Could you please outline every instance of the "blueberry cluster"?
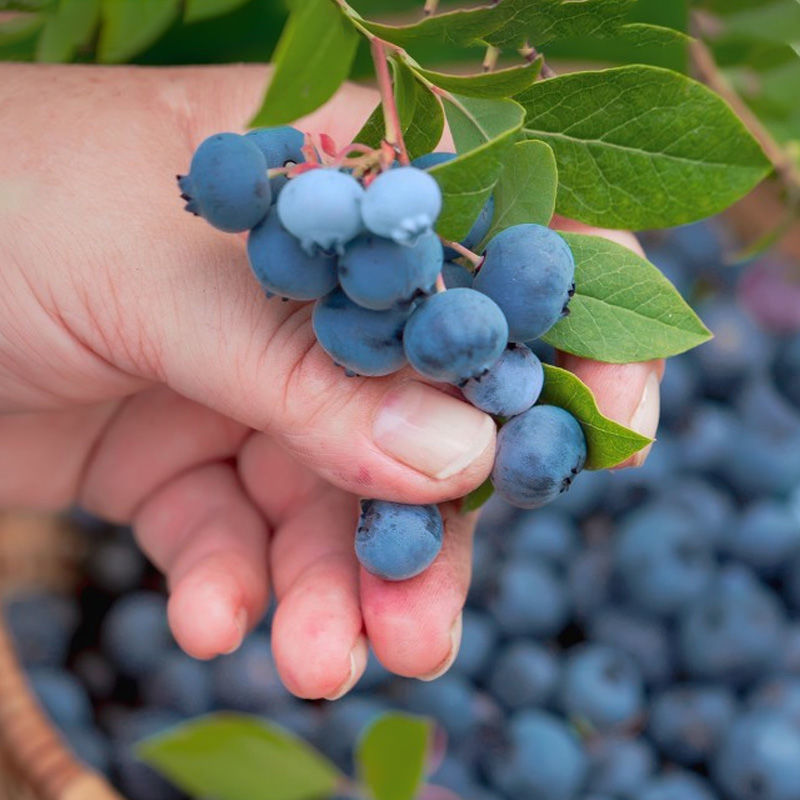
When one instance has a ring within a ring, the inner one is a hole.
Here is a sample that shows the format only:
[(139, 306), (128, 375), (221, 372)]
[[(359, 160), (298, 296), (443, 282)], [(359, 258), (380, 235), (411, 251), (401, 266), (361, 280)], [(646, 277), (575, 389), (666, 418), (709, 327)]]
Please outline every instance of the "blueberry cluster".
[[(433, 230), (442, 208), (441, 190), (427, 169), (454, 158), (455, 154), (431, 153), (406, 166), (379, 164), (358, 171), (328, 162), (293, 128), (257, 130), (245, 136), (218, 134), (200, 144), (188, 175), (178, 178), (188, 209), (224, 231), (250, 230), (247, 247), (251, 268), (268, 295), (299, 301), (314, 301), (313, 328), (320, 346), (351, 376), (385, 377), (409, 365), (427, 379), (460, 387), (466, 399), (502, 422), (492, 480), (498, 494), (523, 509), (544, 506), (566, 491), (586, 461), (586, 443), (580, 423), (564, 409), (537, 404), (545, 377), (538, 357), (526, 346), (546, 333), (565, 314), (574, 291), (575, 262), (565, 239), (546, 227), (527, 223), (509, 228), (490, 239), (475, 275), (459, 260), (488, 235), (495, 205), (490, 197), (464, 242), (445, 247)], [(418, 574), (433, 562), (442, 545), (442, 521), (439, 509), (371, 500), (364, 502), (356, 536), (356, 553), (366, 569), (388, 580), (403, 580)]]

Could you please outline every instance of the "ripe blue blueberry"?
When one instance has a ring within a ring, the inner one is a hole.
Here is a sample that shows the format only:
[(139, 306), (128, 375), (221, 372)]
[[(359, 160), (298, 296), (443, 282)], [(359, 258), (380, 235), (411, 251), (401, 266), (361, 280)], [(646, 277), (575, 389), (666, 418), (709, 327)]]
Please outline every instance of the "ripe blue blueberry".
[[(289, 125), (270, 128), (255, 129), (246, 134), (246, 138), (250, 139), (259, 147), (265, 158), (268, 170), (290, 166), (305, 162), (305, 156), (302, 150), (304, 143), (304, 134)], [(270, 180), (272, 191), (272, 202), (275, 203), (279, 194), (288, 181), (287, 176), (277, 175)]]
[(203, 217), (214, 227), (227, 232), (240, 232), (253, 228), (266, 216), (270, 209), (272, 194), (267, 174), (266, 160), (257, 145), (246, 137), (231, 133), (221, 133), (209, 137), (199, 146), (192, 159), (188, 175), (178, 177), (179, 186), (187, 203), (186, 210)]
[(558, 656), (551, 650), (537, 642), (518, 639), (505, 647), (497, 656), (491, 672), (488, 685), (494, 697), (507, 707), (513, 709), (525, 707), (541, 707), (548, 703), (552, 697), (558, 682), (560, 666)]
[(68, 671), (47, 667), (38, 667), (30, 670), (27, 676), (32, 689), (43, 709), (56, 726), (63, 730), (86, 725), (92, 720), (92, 710), (89, 697), (84, 687)]
[(575, 614), (578, 619), (585, 619), (595, 613), (609, 601), (614, 580), (612, 553), (610, 546), (607, 542), (598, 542), (588, 545), (578, 552), (568, 565), (566, 578), (567, 592)]
[(583, 469), (587, 454), (586, 441), (580, 423), (568, 412), (556, 406), (542, 405), (532, 408), (507, 422), (499, 432), (492, 482), (497, 492), (508, 502), (522, 508), (537, 508), (550, 502), (568, 489), (577, 474)]
[(545, 333), (567, 312), (569, 300), (574, 292), (575, 265), (572, 253), (563, 237), (546, 227), (533, 224), (525, 224), (508, 228), (493, 238), (488, 244), (484, 262), (474, 281), (474, 288), (490, 296), (502, 309), (508, 321), (511, 341), (522, 343), (536, 339)]
[(508, 550), (509, 556), (517, 556), (542, 558), (554, 565), (567, 566), (579, 550), (579, 535), (576, 524), (567, 516), (549, 508), (520, 514), (510, 531)]
[(630, 722), (643, 710), (644, 698), (641, 675), (633, 662), (624, 652), (605, 645), (589, 644), (578, 646), (569, 652), (562, 675), (560, 690), (560, 704), (567, 715), (575, 721), (583, 721), (600, 730), (611, 728)]
[(322, 297), (335, 289), (338, 281), (335, 256), (319, 251), (310, 256), (302, 247), (298, 240), (284, 229), (276, 215), (272, 214), (250, 232), (247, 245), (248, 256), (252, 270), (269, 296), (275, 295), (301, 301), (314, 300)]
[[(468, 234), (460, 243), (468, 249), (474, 251), (483, 240), (489, 232), (494, 217), (495, 205), (494, 197), (490, 196)], [(434, 152), (418, 157), (412, 161), (412, 166), (426, 170), (441, 164), (449, 162), (456, 158), (456, 154), (447, 152)], [(445, 251), (445, 259), (455, 259), (460, 256), (456, 251), (448, 247)]]
[(241, 647), (234, 653), (222, 656), (212, 663), (212, 677), (215, 696), (218, 704), (226, 708), (249, 713), (264, 712), (278, 704), (287, 701), (290, 697), (280, 680), (271, 649), (269, 637), (263, 633), (255, 632), (246, 637)]
[(436, 294), (422, 302), (411, 315), (404, 334), (405, 351), (410, 363), (420, 374), (433, 380), (458, 384), (462, 384), (471, 378), (483, 375), (494, 365), (504, 351), (508, 336), (508, 327), (502, 312), (491, 299), (471, 289), (457, 288)]
[(212, 672), (205, 663), (196, 660), (181, 652), (176, 652), (168, 654), (142, 684), (142, 695), (149, 706), (173, 710), (187, 717), (199, 716), (212, 710), (214, 702)]
[(482, 377), (470, 379), (462, 388), (465, 397), (471, 404), (488, 413), (507, 418), (520, 414), (532, 407), (538, 399), (544, 384), (544, 372), (541, 362), (526, 346), (510, 344), (495, 364)]
[(548, 713), (538, 710), (525, 710), (513, 715), (508, 726), (506, 746), (488, 754), (487, 767), (492, 783), (506, 796), (515, 800), (574, 800), (586, 777), (588, 764), (586, 754), (579, 739), (565, 722)]
[(489, 614), (484, 613), (468, 608), (463, 613), (461, 647), (452, 668), (454, 673), (476, 680), (483, 674), (495, 650), (499, 632), (496, 624)]
[(714, 760), (713, 775), (729, 800), (796, 800), (800, 783), (800, 730), (780, 712), (758, 710), (746, 713), (740, 716), (726, 734)]
[(589, 767), (588, 788), (592, 791), (612, 797), (633, 798), (641, 787), (645, 784), (655, 771), (657, 759), (652, 747), (643, 739), (635, 739), (616, 736), (608, 736), (589, 743)]
[(675, 685), (659, 693), (652, 699), (649, 716), (649, 732), (652, 739), (668, 758), (688, 766), (702, 764), (713, 755), (736, 715), (737, 707), (735, 698), (730, 689), (720, 685)]
[(431, 231), (441, 211), (442, 203), (441, 191), (435, 179), (422, 170), (412, 167), (401, 167), (385, 172), (374, 180), (367, 189), (361, 208), (364, 225), (373, 233), (406, 245), (412, 244), (423, 234)]
[(434, 561), (442, 548), (443, 522), (438, 507), (434, 505), (409, 505), (377, 500), (364, 500), (362, 504), (355, 545), (358, 560), (367, 571), (384, 579), (394, 581), (405, 580), (420, 574)]
[(313, 328), (319, 343), (335, 362), (352, 374), (371, 376), (388, 375), (400, 369), (407, 363), (403, 347), (403, 333), (409, 311), (398, 309), (383, 311), (373, 311), (365, 309), (352, 302), (339, 288), (316, 302), (313, 313)]
[(54, 667), (61, 666), (66, 660), (71, 640), (79, 624), (80, 610), (75, 600), (70, 597), (38, 591), (31, 591), (14, 595), (3, 603), (2, 612), (9, 629), (17, 656), (25, 667), (48, 666)]
[(339, 260), (339, 278), (342, 288), (349, 297), (360, 306), (374, 310), (383, 310), (407, 305), (416, 298), (432, 293), (443, 265), (442, 246), (437, 236), (432, 231), (421, 236), (413, 246), (400, 245), (391, 240), (372, 235), (364, 235), (351, 242)]
[(717, 796), (712, 791), (707, 782), (694, 773), (682, 770), (671, 769), (647, 781), (636, 794), (634, 800), (717, 800)]
[(285, 229), (298, 239), (306, 252), (313, 253), (317, 248), (331, 252), (343, 253), (345, 245), (357, 236), (362, 230), (361, 209), (364, 193), (362, 186), (350, 174), (329, 168), (311, 169), (290, 180), (280, 193), (276, 206), (279, 218)]
[(442, 271), (442, 275), (446, 289), (463, 288), (472, 288), (473, 280), (473, 273), (463, 265), (450, 261), (445, 261)]

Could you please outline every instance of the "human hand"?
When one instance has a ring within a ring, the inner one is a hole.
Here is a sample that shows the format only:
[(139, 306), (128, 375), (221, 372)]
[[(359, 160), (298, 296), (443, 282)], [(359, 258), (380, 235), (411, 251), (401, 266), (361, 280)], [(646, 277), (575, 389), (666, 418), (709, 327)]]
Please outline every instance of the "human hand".
[[(347, 379), (314, 342), (308, 305), (267, 301), (248, 269), (242, 242), (184, 214), (176, 195), (174, 173), (185, 170), (195, 146), (212, 132), (240, 129), (260, 101), (266, 77), (264, 67), (144, 70), (120, 68), (0, 66), (0, 102), (6, 122), (0, 129), (0, 149), (16, 155), (0, 168), (0, 282), (0, 504), (59, 507), (75, 502), (108, 519), (133, 523), (143, 549), (169, 577), (170, 621), (178, 642), (191, 654), (204, 659), (234, 649), (263, 612), (271, 590), (279, 599), (272, 636), (277, 667), (289, 689), (304, 697), (335, 697), (350, 688), (365, 666), (367, 639), (386, 668), (407, 676), (432, 676), (448, 667), (457, 652), (461, 612), (469, 581), (473, 516), (460, 515), (451, 501), (480, 484), (491, 470), (495, 433), (490, 417), (406, 372), (380, 379)], [(360, 494), (411, 503), (443, 502), (446, 530), (444, 550), (427, 573), (404, 583), (387, 583), (359, 570), (352, 546)], [(593, 388), (604, 413), (651, 436), (657, 424), (659, 362), (612, 367), (564, 356), (564, 363)], [(372, 91), (351, 86), (298, 127), (350, 142), (376, 101)]]

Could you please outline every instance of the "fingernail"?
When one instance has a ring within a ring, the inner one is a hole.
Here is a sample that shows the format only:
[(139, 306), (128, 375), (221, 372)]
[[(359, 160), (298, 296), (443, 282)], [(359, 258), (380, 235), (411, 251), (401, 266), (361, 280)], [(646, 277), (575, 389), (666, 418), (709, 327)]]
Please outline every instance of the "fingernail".
[(435, 680), (445, 674), (452, 666), (458, 655), (461, 643), (463, 627), (463, 614), (460, 613), (451, 628), (450, 637), (451, 647), (447, 657), (442, 664), (429, 674), (419, 676), (419, 680), (426, 682)]
[[(657, 431), (660, 414), (660, 385), (658, 374), (654, 371), (648, 375), (641, 399), (631, 418), (629, 426), (633, 430), (649, 438), (654, 438)], [(634, 466), (642, 466), (648, 455), (653, 445), (649, 445), (634, 456), (633, 462)]]
[(236, 632), (235, 644), (227, 650), (223, 652), (223, 655), (230, 655), (237, 651), (241, 646), (247, 633), (248, 621), (248, 615), (245, 608), (240, 608), (234, 619), (234, 624)]
[(353, 688), (360, 678), (363, 673), (366, 666), (368, 655), (368, 646), (366, 638), (362, 635), (360, 635), (350, 654), (350, 671), (346, 680), (334, 693), (323, 698), (330, 701), (334, 701), (339, 699), (345, 695)]
[(419, 382), (410, 382), (388, 392), (374, 422), (373, 433), (376, 444), (391, 457), (435, 479), (444, 480), (460, 472), (481, 456), (491, 444), (495, 435), (495, 425), (491, 417), (466, 403)]

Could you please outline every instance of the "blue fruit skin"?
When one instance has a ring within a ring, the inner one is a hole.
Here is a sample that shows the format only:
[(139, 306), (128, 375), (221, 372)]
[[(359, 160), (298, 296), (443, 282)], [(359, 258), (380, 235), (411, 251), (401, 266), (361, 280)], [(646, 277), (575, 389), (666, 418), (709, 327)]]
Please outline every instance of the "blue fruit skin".
[(656, 695), (651, 702), (649, 718), (649, 728), (650, 736), (665, 756), (688, 767), (703, 763), (712, 756), (736, 716), (737, 706), (734, 694), (724, 686), (675, 685)]
[(681, 657), (688, 673), (695, 678), (717, 680), (736, 685), (744, 684), (758, 677), (779, 653), (785, 627), (785, 614), (776, 596), (743, 566), (725, 568), (697, 601), (685, 611), (680, 621), (678, 644)]
[(557, 566), (567, 566), (579, 550), (579, 534), (577, 528), (571, 519), (564, 514), (548, 508), (543, 510), (522, 513), (511, 528), (507, 552), (512, 556), (543, 558), (550, 563)]
[(714, 759), (713, 775), (729, 800), (796, 800), (800, 783), (800, 730), (779, 712), (756, 710), (741, 715), (727, 733)]
[(569, 652), (562, 675), (560, 687), (560, 705), (568, 716), (576, 721), (584, 721), (600, 731), (628, 723), (644, 709), (643, 685), (640, 673), (633, 662), (624, 652), (605, 645), (588, 644), (578, 646)]
[(494, 663), (489, 680), (489, 688), (495, 698), (508, 708), (513, 709), (546, 705), (552, 697), (558, 682), (560, 669), (559, 659), (551, 650), (536, 642), (523, 640), (515, 640), (499, 653)]
[(713, 577), (715, 565), (709, 542), (697, 534), (689, 518), (667, 503), (654, 503), (634, 512), (624, 519), (616, 541), (615, 564), (629, 598), (637, 606), (656, 615), (669, 616), (678, 612), (704, 591)]
[(390, 240), (372, 235), (362, 235), (349, 244), (344, 254), (339, 261), (339, 278), (343, 290), (355, 303), (367, 309), (382, 310), (405, 306), (418, 297), (430, 294), (435, 290), (436, 281), (442, 270), (443, 262), (442, 246), (436, 234), (430, 232), (420, 236), (413, 246), (404, 246)]
[(532, 407), (540, 396), (544, 383), (544, 372), (541, 362), (526, 346), (511, 344), (487, 373), (479, 378), (469, 380), (462, 388), (465, 397), (471, 404), (488, 413), (507, 418), (520, 414)]
[(636, 793), (654, 773), (657, 761), (656, 755), (651, 746), (643, 739), (631, 739), (612, 736), (592, 743), (589, 748), (590, 766), (589, 770), (588, 787), (591, 791), (628, 800), (635, 797)]
[(413, 245), (420, 236), (432, 230), (442, 208), (442, 194), (436, 181), (424, 171), (413, 167), (400, 167), (384, 173), (374, 180), (365, 193), (361, 208), (364, 225), (373, 233), (405, 245)]
[(434, 295), (423, 302), (414, 310), (405, 329), (404, 346), (408, 361), (422, 375), (430, 379), (459, 385), (470, 379), (485, 374), (497, 361), (505, 349), (508, 337), (508, 326), (502, 313), (495, 303), (485, 296), (471, 289), (457, 288)]
[[(288, 126), (252, 130), (245, 136), (254, 142), (264, 155), (268, 169), (281, 168), (288, 165), (304, 163), (306, 159), (302, 151), (305, 135), (296, 129)], [(279, 175), (270, 180), (272, 191), (272, 202), (275, 203), (279, 194), (288, 181), (287, 176)]]
[(473, 280), (473, 275), (471, 271), (462, 265), (449, 261), (445, 261), (442, 270), (442, 276), (447, 289), (462, 288), (472, 288)]
[(591, 611), (587, 627), (591, 641), (611, 646), (626, 653), (638, 667), (646, 683), (650, 685), (661, 685), (672, 679), (675, 668), (675, 662), (671, 636), (671, 632), (661, 620), (650, 618), (628, 608), (606, 604), (601, 598)]
[(186, 210), (203, 217), (214, 227), (227, 232), (241, 232), (252, 228), (265, 218), (269, 211), (272, 199), (272, 193), (267, 174), (267, 164), (261, 151), (255, 143), (246, 137), (231, 133), (221, 133), (209, 137), (198, 148), (193, 157), (188, 175), (179, 177), (179, 185), (187, 201)]
[(62, 730), (81, 727), (90, 723), (92, 719), (92, 709), (89, 697), (83, 686), (69, 672), (47, 667), (41, 667), (30, 670), (27, 676), (33, 691), (43, 708), (54, 724)]
[(548, 713), (537, 710), (526, 710), (513, 715), (508, 726), (508, 746), (492, 757), (487, 765), (492, 782), (503, 794), (515, 800), (574, 800), (584, 782), (587, 771), (587, 758), (579, 740), (565, 722)]
[(612, 553), (609, 543), (599, 542), (583, 548), (569, 564), (566, 577), (567, 592), (576, 617), (582, 620), (592, 615), (606, 604), (610, 598), (614, 575)]
[(569, 412), (555, 406), (542, 405), (534, 407), (506, 423), (498, 434), (495, 463), (491, 478), (496, 491), (508, 502), (521, 508), (538, 508), (554, 500), (569, 488), (576, 475), (583, 469), (587, 455), (586, 440), (580, 424)]
[(141, 591), (118, 599), (104, 619), (101, 631), (101, 641), (105, 652), (123, 674), (133, 677), (141, 677), (158, 665), (163, 658), (174, 646), (174, 641), (168, 627), (165, 598), (159, 593)]
[(109, 776), (111, 760), (111, 746), (107, 738), (96, 728), (86, 725), (64, 731), (64, 737), (70, 749), (79, 760), (89, 767), (97, 772)]
[(504, 564), (496, 578), (497, 584), (489, 603), (489, 607), (499, 626), (506, 634), (521, 636), (546, 636), (560, 633), (567, 621), (569, 606), (564, 586), (553, 569), (540, 560), (521, 559)]
[[(490, 196), (468, 234), (460, 243), (468, 249), (474, 251), (483, 240), (489, 232), (494, 217), (495, 207), (494, 197)], [(449, 162), (456, 158), (456, 154), (447, 152), (434, 152), (418, 157), (412, 161), (412, 166), (426, 170), (441, 164)], [(449, 260), (458, 258), (460, 254), (448, 246), (445, 250), (445, 258)]]
[(3, 603), (2, 609), (14, 646), (16, 655), (25, 667), (44, 666), (60, 667), (66, 660), (72, 638), (78, 626), (81, 612), (73, 598), (44, 592), (32, 591), (14, 595)]
[(319, 343), (335, 362), (354, 374), (374, 377), (391, 374), (406, 365), (406, 359), (403, 344), (403, 333), (410, 312), (400, 309), (373, 311), (364, 309), (351, 301), (339, 288), (316, 302), (313, 313), (313, 328)]
[(284, 228), (297, 238), (306, 252), (312, 254), (317, 248), (330, 252), (343, 253), (345, 245), (362, 232), (361, 208), (364, 195), (363, 187), (350, 175), (335, 169), (321, 168), (311, 170), (291, 179), (281, 192), (276, 205), (278, 216)]
[(492, 297), (504, 312), (508, 321), (511, 341), (522, 343), (538, 338), (549, 330), (562, 316), (567, 308), (573, 289), (575, 266), (573, 255), (565, 240), (557, 233), (543, 226), (531, 224), (510, 227), (494, 237), (488, 244), (484, 262), (474, 281), (474, 288)]
[(647, 781), (634, 796), (633, 800), (716, 800), (716, 796), (711, 790), (705, 781), (695, 774), (690, 772), (672, 769)]
[(355, 547), (358, 560), (367, 571), (386, 580), (395, 581), (406, 580), (423, 572), (435, 559), (442, 547), (443, 523), (440, 511), (436, 505), (409, 505), (377, 500), (367, 500), (362, 502), (361, 514), (356, 533)]
[(148, 705), (175, 711), (187, 717), (199, 716), (212, 710), (214, 701), (212, 672), (208, 665), (178, 651), (167, 656), (142, 683), (142, 693)]
[(318, 734), (318, 743), (322, 751), (342, 769), (347, 771), (353, 767), (352, 756), (354, 744), (365, 728), (373, 722), (386, 710), (382, 701), (373, 696), (364, 696), (350, 695), (336, 702), (325, 704), (323, 717)]
[(454, 673), (476, 680), (483, 675), (495, 650), (499, 631), (496, 624), (489, 615), (467, 608), (463, 613), (461, 647), (452, 668)]
[(252, 270), (267, 294), (302, 301), (317, 300), (335, 289), (338, 282), (336, 256), (320, 252), (309, 255), (301, 246), (298, 240), (283, 228), (277, 215), (271, 214), (249, 233), (247, 245), (248, 256)]
[(757, 686), (749, 695), (747, 699), (747, 709), (754, 711), (767, 711), (779, 713), (792, 723), (800, 731), (800, 679), (796, 676), (786, 676), (771, 679)]

